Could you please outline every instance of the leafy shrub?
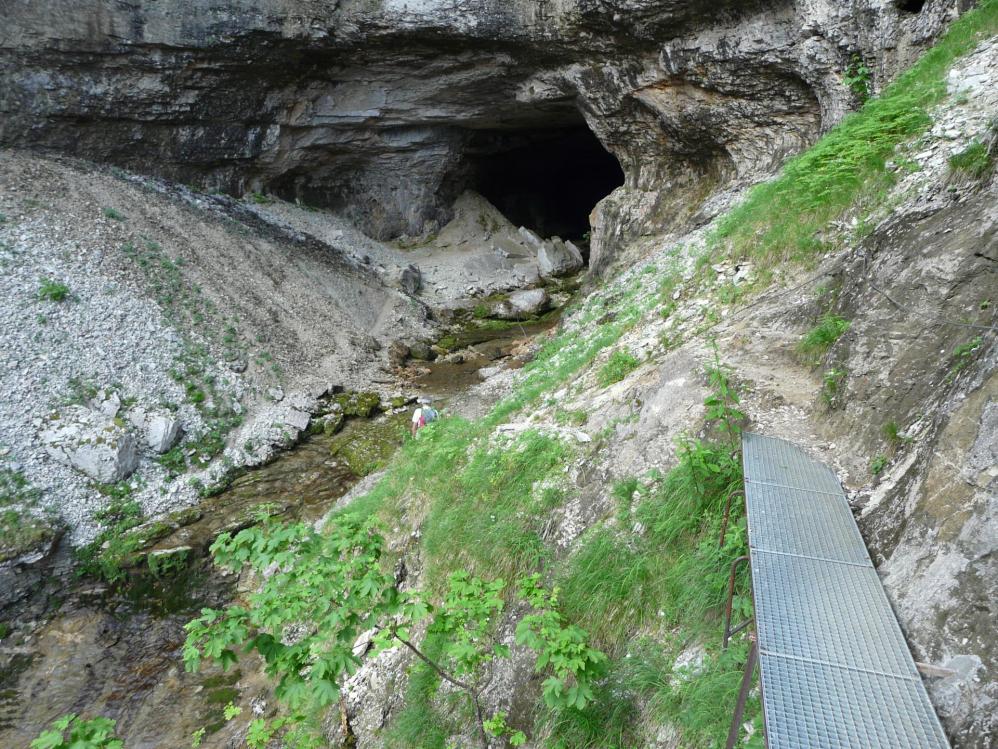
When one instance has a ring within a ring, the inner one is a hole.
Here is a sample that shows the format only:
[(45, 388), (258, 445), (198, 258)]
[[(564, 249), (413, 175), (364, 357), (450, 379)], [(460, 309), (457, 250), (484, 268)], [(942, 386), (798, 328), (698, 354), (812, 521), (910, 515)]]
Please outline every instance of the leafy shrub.
[(640, 361), (628, 352), (622, 350), (618, 350), (613, 353), (597, 374), (597, 380), (601, 387), (606, 387), (623, 379), (632, 371), (640, 366)]
[(982, 345), (982, 338), (978, 336), (963, 344), (957, 346), (952, 353), (951, 358), (953, 362), (953, 366), (951, 370), (951, 376), (965, 369), (971, 362), (975, 354)]
[(70, 291), (69, 287), (64, 283), (48, 278), (40, 278), (39, 287), (37, 294), (38, 299), (43, 301), (62, 302), (68, 298)]
[(126, 216), (112, 207), (107, 207), (103, 209), (103, 214), (106, 218), (117, 221), (124, 221), (126, 218)]
[[(447, 591), (438, 603), (428, 593), (398, 590), (394, 577), (381, 565), (385, 543), (372, 521), (345, 513), (320, 532), (308, 523), (278, 525), (274, 523), (219, 536), (211, 547), (216, 563), (237, 571), (248, 565), (258, 572), (277, 569), (242, 603), (220, 611), (206, 608), (188, 626), (183, 656), (187, 670), (197, 670), (203, 658), (220, 662), (224, 668), (237, 662), (236, 650), (256, 651), (267, 663), (267, 673), (277, 679), (276, 694), (292, 713), (277, 726), (283, 731), (307, 723), (307, 719), (338, 698), (341, 682), (353, 672), (360, 661), (352, 646), (360, 632), (379, 626), (375, 640), (375, 652), (401, 644), (434, 670), (438, 676), (469, 695), (483, 747), (488, 746), (477, 678), (482, 667), (496, 658), (509, 657), (509, 648), (496, 639), (493, 624), (504, 607), (505, 582), (501, 579), (486, 582), (461, 569), (451, 574)], [(586, 631), (566, 623), (556, 610), (557, 594), (541, 587), (539, 575), (522, 579), (519, 590), (533, 609), (517, 626), (516, 640), (537, 652), (536, 670), (551, 672), (543, 687), (550, 706), (584, 708), (593, 697), (590, 682), (599, 675), (606, 656), (588, 645)], [(432, 619), (427, 634), (437, 650), (435, 655), (416, 641), (411, 632), (426, 618)], [(264, 721), (255, 725), (260, 741), (250, 746), (263, 746), (278, 729)], [(305, 634), (288, 643), (285, 635), (286, 627), (305, 625)], [(495, 730), (505, 723), (492, 717), (490, 724)]]
[(882, 473), (888, 462), (887, 457), (881, 454), (874, 457), (870, 464), (870, 471), (872, 475), (877, 476)]
[(870, 88), (871, 72), (860, 55), (854, 54), (851, 59), (843, 79), (843, 83), (848, 87), (861, 103), (866, 102), (870, 95)]
[(31, 742), (31, 749), (123, 749), (123, 742), (114, 736), (116, 721), (103, 717), (85, 719), (72, 714), (67, 714), (52, 723), (50, 729), (43, 732)]

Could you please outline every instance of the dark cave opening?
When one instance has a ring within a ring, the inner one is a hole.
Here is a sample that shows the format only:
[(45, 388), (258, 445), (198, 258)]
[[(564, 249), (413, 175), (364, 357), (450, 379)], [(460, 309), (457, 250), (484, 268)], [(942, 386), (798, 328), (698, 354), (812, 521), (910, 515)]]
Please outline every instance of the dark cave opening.
[(920, 13), (925, 4), (925, 0), (899, 0), (896, 5), (900, 10), (907, 13), (916, 14)]
[(472, 170), (470, 187), (484, 196), (514, 224), (526, 226), (543, 237), (559, 236), (565, 239), (581, 240), (590, 231), (589, 216), (597, 202), (624, 183), (624, 173), (615, 157), (607, 151), (589, 128), (583, 124), (576, 126), (530, 130), (479, 132), (472, 140), (468, 155)]

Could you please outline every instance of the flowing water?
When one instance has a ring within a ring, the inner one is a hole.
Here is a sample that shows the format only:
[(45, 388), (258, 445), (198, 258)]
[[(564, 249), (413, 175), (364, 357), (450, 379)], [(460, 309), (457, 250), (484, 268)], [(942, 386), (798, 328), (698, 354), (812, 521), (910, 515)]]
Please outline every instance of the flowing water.
[[(255, 660), (244, 658), (238, 670), (226, 674), (210, 667), (198, 674), (184, 673), (181, 656), (185, 625), (203, 606), (222, 607), (238, 593), (239, 579), (213, 568), (208, 558), (208, 546), (220, 532), (250, 525), (262, 505), (283, 518), (318, 519), (364, 475), (384, 464), (404, 439), (409, 414), (408, 410), (367, 419), (349, 419), (338, 434), (311, 436), (267, 465), (238, 476), (226, 491), (201, 503), (197, 519), (155, 543), (151, 550), (165, 555), (182, 550), (183, 570), (157, 576), (145, 568), (133, 571), (125, 585), (110, 586), (76, 578), (66, 548), (57, 553), (37, 591), (13, 611), (2, 612), (0, 651), (0, 748), (27, 748), (40, 731), (63, 714), (104, 715), (118, 720), (118, 733), (129, 749), (179, 749), (190, 745), (192, 732), (204, 726), (208, 732), (202, 747), (228, 747), (253, 716), (250, 710), (227, 724), (221, 713), (228, 702), (265, 708), (270, 692)], [(446, 402), (479, 381), (478, 370), (515, 352), (524, 342), (557, 323), (552, 319), (514, 325), (503, 330), (470, 330), (453, 336), (449, 347), (460, 354), (418, 368), (412, 384)]]

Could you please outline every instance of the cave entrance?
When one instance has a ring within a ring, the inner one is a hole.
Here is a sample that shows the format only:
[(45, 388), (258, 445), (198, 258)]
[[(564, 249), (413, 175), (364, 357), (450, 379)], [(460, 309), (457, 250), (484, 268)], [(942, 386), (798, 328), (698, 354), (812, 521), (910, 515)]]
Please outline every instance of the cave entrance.
[(474, 137), (468, 154), (472, 167), (471, 188), (483, 195), (513, 223), (528, 227), (543, 237), (556, 236), (581, 242), (590, 230), (589, 216), (596, 203), (624, 183), (624, 174), (616, 158), (607, 151), (584, 123), (575, 126), (496, 132), (481, 132)]

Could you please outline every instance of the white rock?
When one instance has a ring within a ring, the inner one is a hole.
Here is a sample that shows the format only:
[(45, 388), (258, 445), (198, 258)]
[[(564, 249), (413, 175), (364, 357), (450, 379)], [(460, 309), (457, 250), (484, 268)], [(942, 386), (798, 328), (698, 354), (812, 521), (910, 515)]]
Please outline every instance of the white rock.
[(95, 405), (101, 413), (112, 419), (117, 416), (121, 406), (121, 401), (119, 395), (115, 392), (111, 392), (109, 395), (102, 392)]
[(304, 430), (308, 427), (310, 416), (307, 412), (292, 408), (286, 411), (283, 418), (285, 424), (299, 430)]
[(140, 407), (135, 407), (128, 412), (128, 419), (141, 435), (145, 446), (156, 453), (165, 453), (175, 445), (181, 434), (181, 426), (179, 420), (170, 413), (165, 411), (148, 411)]
[(550, 305), (550, 297), (545, 289), (529, 289), (513, 292), (508, 299), (497, 303), (493, 307), (492, 314), (497, 317), (510, 320), (526, 318), (544, 311)]
[(116, 483), (129, 475), (137, 468), (138, 458), (134, 436), (122, 426), (104, 415), (81, 406), (71, 406), (48, 420), (48, 426), (40, 435), (47, 452), (55, 459), (83, 473), (101, 483)]
[(525, 227), (521, 226), (518, 230), (518, 233), (530, 249), (537, 253), (543, 247), (545, 243), (536, 233)]
[(570, 243), (566, 244), (557, 237), (553, 237), (550, 241), (544, 242), (538, 251), (538, 265), (541, 276), (546, 277), (554, 277), (567, 275), (580, 269), (583, 264), (582, 256), (578, 249)]

